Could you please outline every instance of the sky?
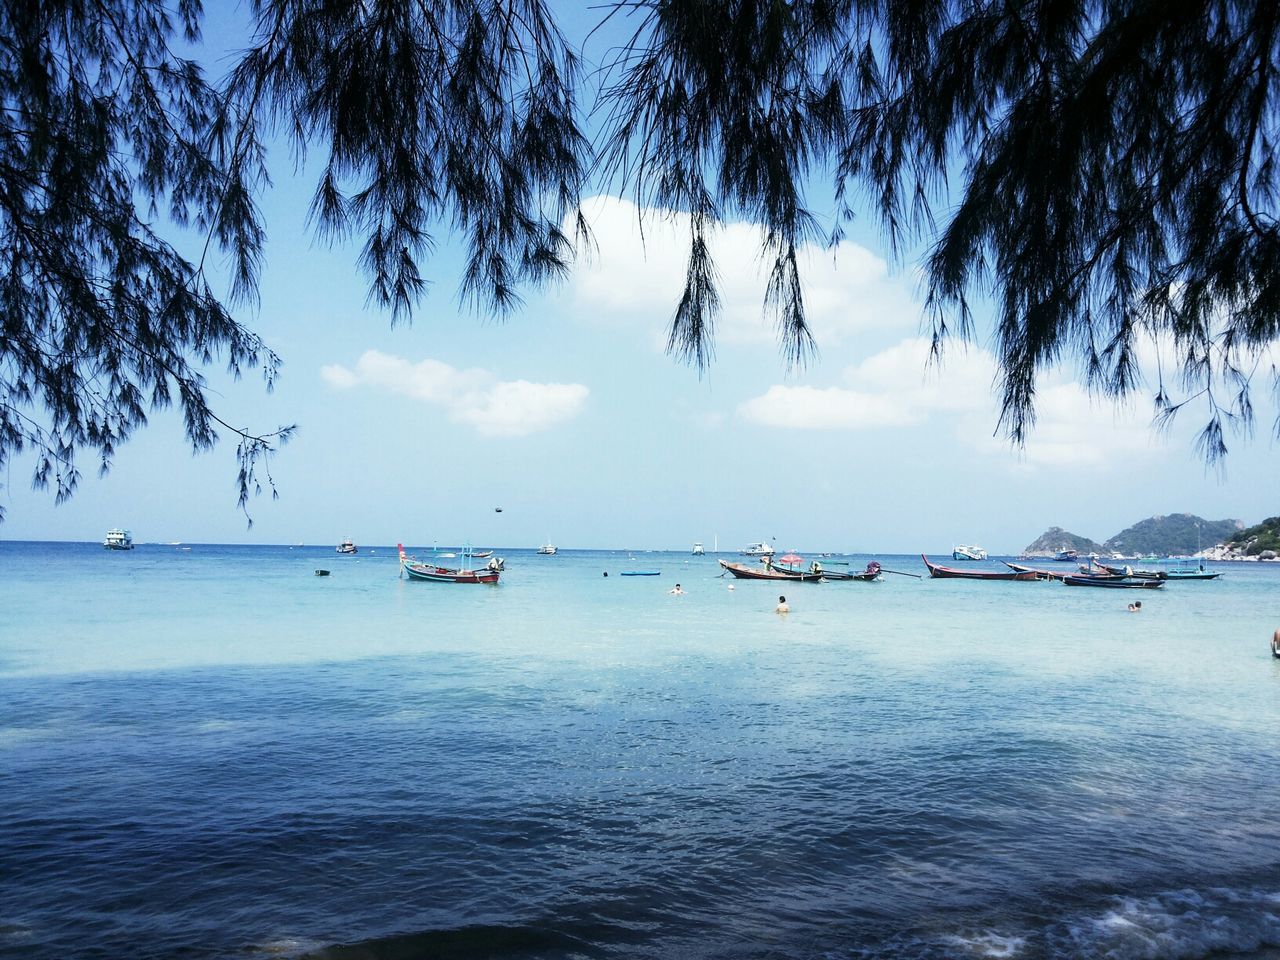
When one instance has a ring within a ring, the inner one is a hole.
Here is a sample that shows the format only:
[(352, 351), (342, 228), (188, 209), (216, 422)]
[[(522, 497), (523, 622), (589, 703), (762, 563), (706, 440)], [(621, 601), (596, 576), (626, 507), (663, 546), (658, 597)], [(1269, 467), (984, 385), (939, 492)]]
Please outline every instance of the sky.
[[(3, 539), (93, 541), (114, 525), (131, 529), (137, 542), (156, 542), (426, 544), (533, 547), (549, 540), (563, 548), (688, 549), (696, 540), (728, 552), (760, 539), (803, 551), (947, 553), (955, 543), (978, 543), (993, 553), (1016, 553), (1053, 525), (1100, 541), (1149, 516), (1180, 512), (1253, 524), (1275, 513), (1275, 406), (1264, 384), (1255, 393), (1258, 428), (1251, 441), (1232, 437), (1225, 470), (1207, 467), (1193, 447), (1203, 411), (1191, 407), (1166, 434), (1151, 428), (1151, 384), (1124, 407), (1090, 398), (1074, 369), (1055, 369), (1041, 381), (1036, 428), (1022, 450), (999, 436), (989, 316), (979, 313), (977, 343), (951, 345), (940, 366), (929, 366), (917, 267), (922, 248), (894, 262), (871, 216), (855, 222), (838, 248), (806, 251), (805, 294), (819, 355), (803, 369), (787, 370), (772, 323), (764, 316), (758, 228), (732, 222), (715, 239), (723, 302), (711, 368), (701, 373), (664, 352), (682, 282), (687, 233), (680, 215), (647, 210), (643, 240), (631, 202), (601, 193), (584, 202), (597, 249), (557, 288), (527, 292), (525, 307), (501, 322), (459, 307), (460, 248), (446, 233), (425, 271), (433, 283), (410, 324), (391, 325), (389, 315), (369, 306), (356, 245), (330, 247), (311, 239), (305, 220), (318, 166), (296, 172), (282, 150), (262, 206), (269, 233), (258, 304), (236, 314), (284, 359), (282, 375), (270, 395), (252, 374), (237, 382), (209, 370), (218, 415), (257, 432), (297, 423), (297, 435), (268, 464), (278, 495), (251, 499), (252, 528), (236, 506), (234, 442), (193, 456), (174, 413), (162, 412), (118, 450), (108, 475), (98, 478), (92, 457), (82, 457), (80, 490), (64, 505), (29, 487), (31, 458), (18, 455), (2, 477)], [(1144, 368), (1154, 370), (1156, 346), (1147, 345)]]

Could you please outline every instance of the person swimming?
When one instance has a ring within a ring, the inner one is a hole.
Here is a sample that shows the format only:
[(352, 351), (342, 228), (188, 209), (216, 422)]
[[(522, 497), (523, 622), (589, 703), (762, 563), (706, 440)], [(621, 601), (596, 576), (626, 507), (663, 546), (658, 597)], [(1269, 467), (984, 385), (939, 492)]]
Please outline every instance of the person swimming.
[(775, 608), (775, 613), (784, 614), (790, 612), (790, 608), (786, 600), (785, 596), (780, 595), (778, 604)]

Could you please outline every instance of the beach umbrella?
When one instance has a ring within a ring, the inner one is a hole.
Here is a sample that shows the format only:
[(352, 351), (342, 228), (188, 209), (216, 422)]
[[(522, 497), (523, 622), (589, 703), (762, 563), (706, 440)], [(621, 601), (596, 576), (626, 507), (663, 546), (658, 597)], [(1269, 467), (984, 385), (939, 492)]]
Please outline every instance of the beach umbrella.
[(790, 552), (779, 558), (776, 562), (792, 565), (798, 564), (803, 562), (803, 558), (793, 552)]

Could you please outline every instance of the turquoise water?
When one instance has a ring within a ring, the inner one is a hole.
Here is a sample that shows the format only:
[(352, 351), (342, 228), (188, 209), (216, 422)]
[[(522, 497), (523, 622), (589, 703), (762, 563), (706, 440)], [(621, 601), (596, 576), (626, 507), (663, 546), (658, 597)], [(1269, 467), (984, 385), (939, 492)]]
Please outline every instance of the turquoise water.
[[(883, 583), (786, 584), (791, 615), (774, 615), (778, 585), (720, 579), (715, 558), (669, 553), (503, 551), (508, 571), (497, 588), (399, 581), (393, 546), (339, 558), (330, 547), (144, 546), (116, 554), (91, 544), (0, 544), (0, 954), (15, 957), (355, 958), (500, 957), (860, 958), (865, 957), (1178, 958), (1263, 955), (1280, 945), (1280, 666), (1266, 646), (1280, 619), (1277, 566), (1229, 564), (1225, 578), (1138, 592), (885, 576)], [(888, 570), (923, 573), (919, 557), (878, 556)], [(661, 570), (660, 577), (619, 577), (635, 569)]]

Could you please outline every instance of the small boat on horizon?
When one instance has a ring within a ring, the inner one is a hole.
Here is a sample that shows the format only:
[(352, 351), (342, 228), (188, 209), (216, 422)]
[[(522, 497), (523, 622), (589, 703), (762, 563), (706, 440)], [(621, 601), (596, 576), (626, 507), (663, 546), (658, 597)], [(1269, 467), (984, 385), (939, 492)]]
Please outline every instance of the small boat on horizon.
[(763, 541), (750, 544), (739, 553), (743, 556), (760, 557), (769, 557), (773, 556), (775, 552), (775, 548), (768, 543)]
[(336, 548), (335, 552), (339, 554), (358, 554), (358, 549), (351, 539), (349, 538), (339, 543)]
[(695, 542), (692, 548), (691, 555), (698, 556), (705, 555), (705, 550), (702, 542)]
[(555, 545), (548, 541), (537, 548), (536, 553), (540, 555), (554, 555), (558, 552), (558, 548)]
[(983, 561), (988, 559), (987, 551), (982, 547), (974, 545), (966, 545), (962, 544), (954, 546), (952, 555), (954, 560)]
[(134, 549), (134, 545), (130, 531), (119, 528), (112, 528), (107, 533), (103, 542), (104, 548), (112, 550), (129, 550)]

